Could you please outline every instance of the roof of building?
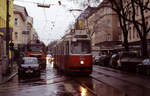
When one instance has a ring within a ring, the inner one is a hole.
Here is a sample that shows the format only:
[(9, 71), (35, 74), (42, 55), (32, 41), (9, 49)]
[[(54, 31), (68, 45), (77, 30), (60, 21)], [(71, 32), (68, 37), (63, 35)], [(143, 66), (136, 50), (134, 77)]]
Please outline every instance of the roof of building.
[(20, 14), (24, 21), (28, 18), (26, 17), (29, 16), (27, 11), (25, 7), (17, 5), (14, 4), (14, 9), (13, 7), (14, 13), (16, 13)]
[(79, 16), (77, 19), (86, 19), (90, 13), (92, 13), (96, 8), (97, 7), (92, 7), (88, 6)]
[(111, 2), (110, 4), (108, 0), (104, 0), (97, 6), (99, 7), (93, 7), (92, 11), (86, 16), (86, 18), (90, 17), (92, 14), (97, 12), (100, 8), (105, 7), (111, 7)]

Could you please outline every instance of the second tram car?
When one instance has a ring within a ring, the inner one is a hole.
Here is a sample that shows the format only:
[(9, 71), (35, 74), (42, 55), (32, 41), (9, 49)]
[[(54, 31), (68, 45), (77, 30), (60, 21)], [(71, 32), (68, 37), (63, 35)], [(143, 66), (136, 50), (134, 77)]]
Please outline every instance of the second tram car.
[(85, 74), (91, 74), (92, 70), (92, 62), (91, 45), (91, 41), (89, 37), (87, 36), (89, 35), (68, 35), (64, 37), (61, 41), (57, 42), (56, 46), (53, 48), (54, 50), (53, 49), (54, 59), (55, 57), (54, 62), (54, 66), (58, 67), (59, 69), (65, 71), (63, 72), (74, 74), (75, 72), (75, 74), (79, 72)]

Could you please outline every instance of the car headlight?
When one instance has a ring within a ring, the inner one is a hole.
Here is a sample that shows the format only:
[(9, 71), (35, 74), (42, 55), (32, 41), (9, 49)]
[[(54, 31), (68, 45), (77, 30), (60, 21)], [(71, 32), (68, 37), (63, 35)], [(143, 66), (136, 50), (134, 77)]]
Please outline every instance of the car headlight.
[(52, 62), (54, 59), (55, 58), (51, 58)]
[(81, 63), (83, 66), (84, 62), (85, 61), (80, 61), (80, 65)]

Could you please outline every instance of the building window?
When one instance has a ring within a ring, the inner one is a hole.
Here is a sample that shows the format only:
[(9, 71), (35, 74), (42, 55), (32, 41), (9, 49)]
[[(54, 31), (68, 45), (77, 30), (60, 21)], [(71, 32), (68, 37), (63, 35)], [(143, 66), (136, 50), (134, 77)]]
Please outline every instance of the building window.
[(139, 38), (139, 34), (138, 33), (136, 27), (132, 27), (134, 28), (135, 37), (138, 38)]
[(132, 36), (131, 32), (131, 28), (130, 26), (128, 30), (129, 34), (129, 38), (131, 41), (132, 37), (131, 34)]
[(138, 39), (139, 37), (139, 36), (138, 32), (136, 32), (137, 36)]
[(18, 34), (19, 33), (15, 32), (15, 40), (18, 40)]
[(111, 34), (109, 32), (107, 35), (107, 40), (110, 41), (111, 41)]
[(148, 13), (149, 10), (147, 9), (145, 9), (145, 13)]
[(133, 40), (135, 37), (135, 27), (133, 27)]
[(148, 28), (150, 27), (148, 26), (149, 24), (147, 19), (145, 23), (147, 27)]
[(111, 9), (109, 7), (107, 10), (107, 14), (110, 14), (111, 13)]
[(107, 19), (106, 21), (106, 25), (107, 23), (109, 27), (112, 27), (112, 23), (111, 23), (110, 19)]
[(14, 23), (14, 25), (18, 25), (18, 18), (15, 18)]
[(118, 21), (117, 26), (120, 27), (120, 21)]
[(132, 14), (130, 10), (128, 14), (130, 15), (128, 16), (130, 20), (132, 18)]
[(139, 8), (140, 7), (136, 6), (136, 15), (139, 16)]
[(118, 38), (119, 36), (118, 40), (121, 41), (122, 34), (120, 32), (118, 35)]

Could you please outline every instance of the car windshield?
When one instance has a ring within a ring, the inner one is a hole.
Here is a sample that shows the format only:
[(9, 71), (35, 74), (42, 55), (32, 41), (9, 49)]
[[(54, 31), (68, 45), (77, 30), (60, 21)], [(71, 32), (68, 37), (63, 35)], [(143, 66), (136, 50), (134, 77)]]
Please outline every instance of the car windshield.
[(144, 59), (143, 62), (144, 65), (149, 65), (150, 63), (150, 59)]
[(24, 64), (37, 64), (37, 59), (35, 58), (24, 58)]

